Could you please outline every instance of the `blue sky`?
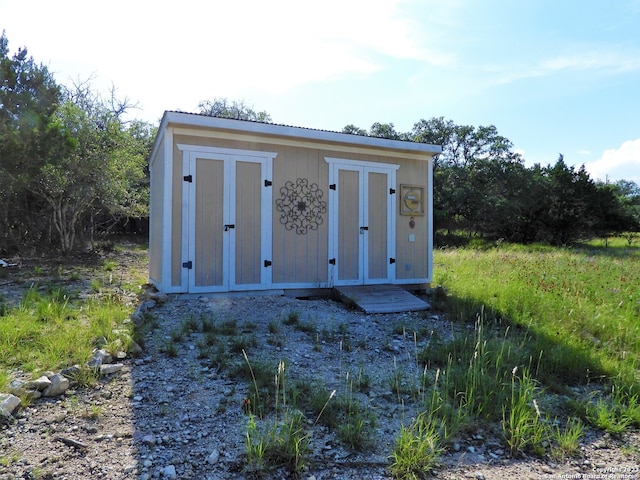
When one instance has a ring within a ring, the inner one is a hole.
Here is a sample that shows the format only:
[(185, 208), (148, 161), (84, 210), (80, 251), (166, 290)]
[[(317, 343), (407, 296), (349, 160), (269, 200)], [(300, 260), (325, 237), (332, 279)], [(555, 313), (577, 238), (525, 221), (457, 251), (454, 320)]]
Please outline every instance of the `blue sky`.
[(349, 123), (367, 129), (375, 122), (392, 122), (398, 131), (408, 131), (419, 119), (443, 116), (459, 124), (496, 126), (500, 134), (510, 139), (529, 165), (554, 163), (561, 152), (569, 165), (585, 165), (593, 178), (640, 180), (640, 0), (601, 1), (537, 0), (325, 0), (316, 3), (293, 0), (129, 1), (91, 2), (71, 0), (31, 0), (28, 10), (12, 1), (0, 0), (0, 28), (6, 31), (11, 52), (25, 45), (35, 60), (48, 66), (60, 84), (91, 78), (95, 89), (106, 92), (113, 84), (120, 95), (140, 104), (133, 116), (157, 123), (164, 110), (196, 111), (199, 101), (223, 96), (269, 112), (274, 122), (337, 131)]

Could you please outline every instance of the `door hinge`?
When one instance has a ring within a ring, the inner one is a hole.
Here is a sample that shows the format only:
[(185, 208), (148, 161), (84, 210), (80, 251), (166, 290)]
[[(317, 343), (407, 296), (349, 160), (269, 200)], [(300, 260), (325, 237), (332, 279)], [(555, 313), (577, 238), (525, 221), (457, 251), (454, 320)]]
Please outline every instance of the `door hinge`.
[(394, 194), (396, 193), (396, 189), (392, 188), (389, 189), (389, 194)]
[(265, 179), (264, 182), (264, 186), (267, 187), (272, 186), (273, 184), (273, 182), (269, 180)]
[(390, 264), (394, 264), (396, 263), (396, 259), (394, 258), (389, 258), (389, 262)]
[(192, 183), (193, 179), (193, 177), (191, 174), (183, 177), (183, 180), (186, 182)]
[(193, 264), (192, 261), (182, 262), (182, 267), (187, 269), (191, 269), (193, 268)]
[(270, 266), (272, 265), (272, 261), (268, 260), (264, 260), (264, 266), (265, 268)]
[(334, 265), (336, 264), (336, 259), (334, 258), (330, 259), (329, 260), (329, 264)]
[(336, 184), (330, 184), (329, 187), (330, 190), (336, 190)]

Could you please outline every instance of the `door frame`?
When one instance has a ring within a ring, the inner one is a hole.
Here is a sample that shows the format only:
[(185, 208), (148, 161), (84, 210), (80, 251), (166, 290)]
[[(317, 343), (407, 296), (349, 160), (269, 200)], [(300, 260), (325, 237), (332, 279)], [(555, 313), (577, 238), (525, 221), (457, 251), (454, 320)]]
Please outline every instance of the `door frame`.
[[(178, 148), (183, 152), (183, 173), (185, 177), (190, 175), (195, 176), (196, 159), (222, 161), (224, 180), (223, 203), (223, 224), (235, 224), (236, 213), (235, 196), (238, 187), (236, 179), (236, 163), (241, 162), (258, 163), (261, 168), (261, 209), (260, 216), (261, 226), (260, 235), (262, 260), (270, 260), (272, 256), (272, 191), (271, 182), (273, 167), (273, 160), (278, 154), (274, 152), (268, 152), (193, 145), (177, 144)], [(260, 267), (260, 284), (235, 284), (235, 253), (236, 229), (232, 227), (223, 236), (222, 281), (221, 285), (195, 286), (195, 268), (182, 268), (181, 282), (188, 293), (203, 293), (239, 290), (259, 290), (271, 288), (272, 280), (272, 269), (265, 264)], [(196, 203), (196, 180), (189, 182), (183, 182), (182, 197), (182, 256), (183, 262), (193, 261), (195, 257)]]
[[(357, 280), (338, 280), (339, 268), (338, 254), (339, 244), (338, 230), (339, 208), (339, 198), (337, 189), (329, 188), (329, 195), (328, 216), (329, 224), (328, 253), (333, 262), (328, 265), (328, 278), (330, 286), (339, 285), (352, 285), (394, 283), (396, 274), (395, 263), (387, 262), (387, 277), (372, 279), (368, 278), (368, 269), (369, 247), (368, 232), (359, 236), (359, 263)], [(340, 170), (359, 171), (359, 222), (368, 222), (368, 200), (369, 196), (368, 173), (379, 173), (387, 175), (387, 192), (396, 191), (396, 173), (400, 166), (393, 164), (329, 157), (325, 157), (325, 161), (329, 164), (329, 185), (338, 185), (339, 175)], [(395, 258), (396, 254), (396, 194), (387, 193), (387, 223), (386, 227), (387, 243), (387, 250), (386, 255), (388, 259)]]

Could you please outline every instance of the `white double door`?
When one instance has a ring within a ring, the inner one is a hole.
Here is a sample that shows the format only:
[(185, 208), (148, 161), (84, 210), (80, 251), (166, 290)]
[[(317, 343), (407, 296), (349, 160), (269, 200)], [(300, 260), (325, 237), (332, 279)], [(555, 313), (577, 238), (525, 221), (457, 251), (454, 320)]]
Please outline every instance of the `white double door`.
[(396, 222), (395, 207), (395, 176), (398, 166), (385, 164), (328, 158), (330, 187), (329, 228), (329, 277), (332, 285), (352, 285), (386, 283), (395, 278), (395, 226)]
[(184, 182), (183, 195), (183, 272), (189, 292), (209, 292), (266, 288), (271, 282), (271, 208), (272, 188), (269, 181), (271, 162), (269, 158), (233, 153), (204, 152), (192, 151), (185, 155), (183, 165)]

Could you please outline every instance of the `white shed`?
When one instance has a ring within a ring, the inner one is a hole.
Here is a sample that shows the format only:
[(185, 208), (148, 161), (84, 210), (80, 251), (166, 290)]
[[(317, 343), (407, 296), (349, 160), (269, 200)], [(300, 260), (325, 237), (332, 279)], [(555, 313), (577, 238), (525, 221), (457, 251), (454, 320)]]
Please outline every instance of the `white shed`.
[(170, 293), (203, 293), (236, 291), (321, 289), (344, 285), (397, 284), (409, 289), (425, 289), (432, 280), (432, 157), (442, 151), (439, 146), (288, 126), (219, 118), (195, 114), (164, 112), (150, 158), (151, 187), (150, 236), (150, 280), (160, 291)]

